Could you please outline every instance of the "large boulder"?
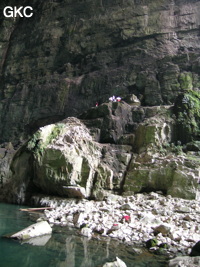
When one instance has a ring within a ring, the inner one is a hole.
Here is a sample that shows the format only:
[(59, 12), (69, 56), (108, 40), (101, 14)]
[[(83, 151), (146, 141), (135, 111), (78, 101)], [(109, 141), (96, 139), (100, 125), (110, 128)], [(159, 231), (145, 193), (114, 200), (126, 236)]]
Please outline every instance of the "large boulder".
[(172, 106), (163, 106), (159, 107), (145, 107), (143, 108), (145, 115), (143, 121), (139, 123), (135, 133), (135, 145), (134, 145), (136, 152), (141, 153), (145, 151), (151, 150), (151, 152), (154, 147), (157, 150), (165, 144), (168, 144), (174, 141), (176, 137), (175, 134), (175, 122), (173, 118), (172, 117)]
[[(69, 118), (59, 123), (46, 126), (37, 131), (33, 136), (16, 154), (11, 167), (13, 174), (12, 178), (13, 184), (11, 188), (15, 199), (20, 199), (23, 203), (26, 199), (26, 195), (28, 188), (36, 189), (41, 192), (56, 195), (69, 197), (88, 198), (93, 197), (98, 199), (104, 197), (104, 191), (120, 190), (121, 189), (127, 166), (131, 158), (131, 147), (120, 145), (114, 147), (108, 144), (101, 144), (94, 141), (88, 129), (79, 119), (73, 118)], [(21, 193), (23, 190), (24, 194)]]

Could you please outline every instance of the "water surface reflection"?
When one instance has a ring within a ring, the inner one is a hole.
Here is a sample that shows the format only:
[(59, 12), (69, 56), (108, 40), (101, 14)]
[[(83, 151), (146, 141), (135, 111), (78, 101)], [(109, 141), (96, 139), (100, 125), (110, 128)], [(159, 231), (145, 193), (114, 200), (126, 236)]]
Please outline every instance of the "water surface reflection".
[[(102, 240), (94, 239), (89, 240), (86, 237), (80, 236), (78, 230), (73, 230), (65, 228), (56, 228), (51, 236), (49, 236), (33, 239), (28, 242), (19, 243), (20, 242), (3, 238), (0, 238), (0, 251), (1, 267), (15, 267), (19, 266), (24, 267), (42, 267), (46, 266), (53, 267), (100, 267), (106, 262), (115, 260), (117, 256), (125, 262), (128, 267), (142, 267), (146, 266), (157, 267), (167, 266), (167, 262), (166, 259), (160, 256), (155, 256), (148, 253), (144, 250), (139, 249), (140, 253), (136, 253), (137, 249), (120, 243), (116, 240), (106, 238)], [(19, 206), (4, 204), (0, 204), (0, 236), (13, 232), (19, 231), (34, 222), (31, 222), (27, 213), (21, 212), (19, 210)]]

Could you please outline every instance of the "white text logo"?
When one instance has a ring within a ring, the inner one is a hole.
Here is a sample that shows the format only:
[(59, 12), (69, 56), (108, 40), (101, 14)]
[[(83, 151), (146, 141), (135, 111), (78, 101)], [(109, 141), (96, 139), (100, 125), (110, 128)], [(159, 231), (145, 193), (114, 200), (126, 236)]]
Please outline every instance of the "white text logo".
[(7, 17), (17, 17), (17, 15), (21, 17), (25, 17), (29, 18), (32, 17), (33, 13), (34, 12), (30, 12), (34, 10), (33, 9), (31, 6), (22, 7), (24, 6), (22, 6), (18, 8), (14, 6), (15, 7), (7, 6), (6, 6), (3, 11), (4, 16)]

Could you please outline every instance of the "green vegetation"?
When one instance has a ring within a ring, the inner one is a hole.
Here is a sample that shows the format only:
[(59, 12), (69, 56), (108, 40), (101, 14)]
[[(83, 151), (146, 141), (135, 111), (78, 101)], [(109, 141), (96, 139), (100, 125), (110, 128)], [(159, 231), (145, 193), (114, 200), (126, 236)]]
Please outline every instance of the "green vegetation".
[(146, 246), (148, 249), (152, 247), (156, 247), (158, 243), (157, 239), (155, 238), (151, 239), (150, 238), (147, 242), (146, 240)]
[(192, 85), (193, 80), (192, 77), (192, 73), (188, 72), (190, 73), (181, 73), (179, 78), (180, 86), (182, 90), (191, 90), (193, 87), (193, 83)]
[(186, 90), (188, 91), (178, 97), (177, 101), (175, 104), (175, 112), (177, 117), (178, 129), (177, 133), (178, 137), (182, 142), (186, 143), (192, 140), (193, 140), (197, 139), (200, 135), (200, 91), (188, 90)]
[(184, 154), (183, 150), (183, 146), (182, 146), (180, 141), (177, 141), (177, 145), (176, 145), (173, 143), (167, 143), (162, 145), (164, 146), (160, 147), (159, 152), (164, 156), (165, 156), (170, 153), (173, 153), (177, 155), (182, 155)]
[(49, 134), (45, 142), (45, 145), (51, 144), (53, 141), (54, 140), (59, 136), (63, 129), (65, 125), (63, 123), (59, 123), (55, 125), (50, 134), (50, 136)]
[(34, 153), (38, 155), (38, 154), (42, 154), (45, 148), (55, 140), (59, 135), (62, 131), (65, 125), (62, 123), (57, 123), (52, 129), (51, 133), (47, 136), (45, 140), (42, 138), (42, 134), (41, 130), (38, 130), (29, 141), (27, 147), (28, 150), (33, 152)]
[(196, 162), (200, 164), (200, 153), (198, 153), (194, 155), (190, 154), (187, 154), (186, 156), (188, 160)]
[(188, 110), (189, 108), (189, 110), (191, 114), (199, 117), (200, 115), (200, 91), (188, 90), (186, 94), (185, 94), (183, 99), (183, 103)]
[(28, 150), (30, 150), (30, 151), (34, 149), (37, 145), (40, 139), (40, 135), (41, 135), (40, 131), (37, 131), (29, 141), (27, 145)]

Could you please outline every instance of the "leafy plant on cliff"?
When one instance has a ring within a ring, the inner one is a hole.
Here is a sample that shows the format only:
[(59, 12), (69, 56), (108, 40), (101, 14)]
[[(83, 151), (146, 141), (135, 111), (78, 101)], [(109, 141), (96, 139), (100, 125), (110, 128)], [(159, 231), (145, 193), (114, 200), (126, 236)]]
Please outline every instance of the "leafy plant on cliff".
[(183, 72), (185, 73), (181, 73), (179, 78), (179, 82), (182, 90), (187, 91), (187, 90), (191, 90), (193, 87), (192, 81), (193, 83), (192, 74), (193, 73), (187, 72)]
[(175, 112), (177, 119), (178, 130), (177, 131), (178, 138), (185, 143), (190, 141), (194, 139), (198, 139), (200, 136), (200, 91), (188, 90), (183, 94), (179, 95), (175, 104)]
[(171, 143), (165, 143), (162, 147), (161, 146), (159, 150), (160, 154), (164, 155), (165, 156), (169, 154), (169, 153), (173, 153), (177, 155), (182, 155), (184, 154), (183, 150), (183, 146), (182, 146), (180, 141), (177, 141), (177, 144)]
[(39, 130), (38, 133), (37, 131), (29, 141), (27, 147), (27, 149), (37, 155), (42, 154), (44, 147), (42, 142), (41, 133)]
[(37, 155), (42, 154), (44, 150), (47, 146), (48, 145), (52, 143), (59, 135), (63, 129), (64, 128), (64, 124), (60, 123), (54, 126), (51, 132), (46, 138), (47, 139), (43, 140), (40, 130), (36, 132), (33, 136), (29, 141), (27, 145), (27, 149)]
[(63, 123), (59, 123), (55, 125), (51, 132), (48, 136), (45, 142), (46, 145), (51, 144), (53, 141), (54, 140), (57, 138), (62, 131), (65, 125)]
[(36, 148), (38, 143), (39, 143), (40, 137), (40, 133), (38, 130), (38, 133), (37, 131), (29, 141), (27, 145), (27, 149), (32, 151), (33, 150)]

